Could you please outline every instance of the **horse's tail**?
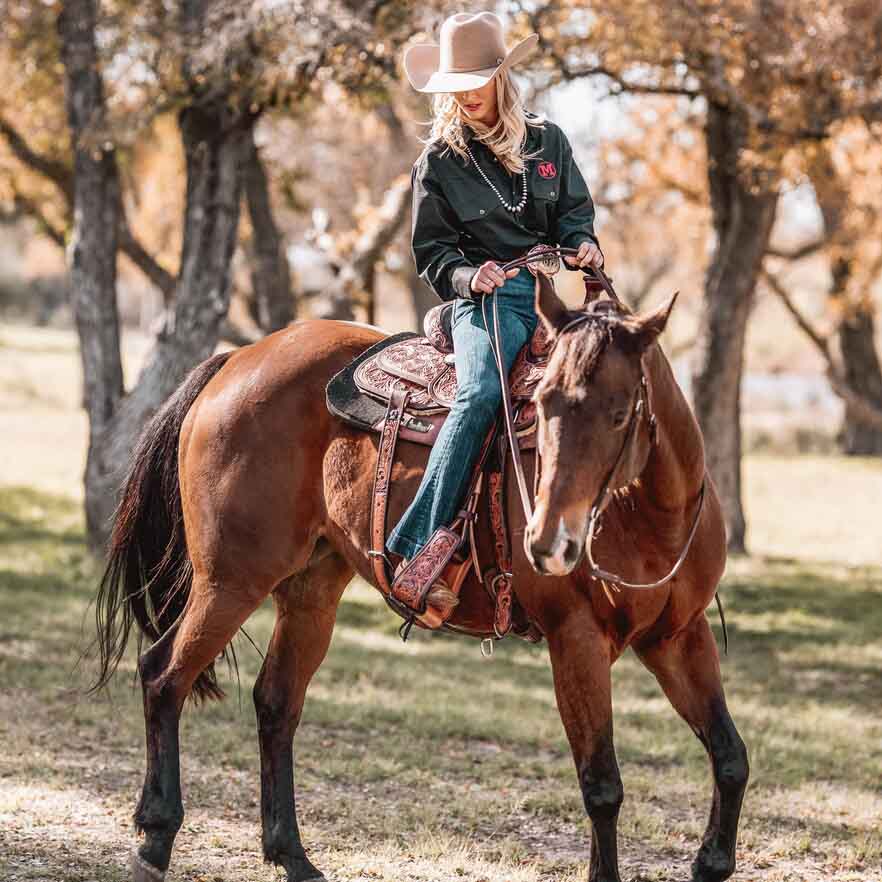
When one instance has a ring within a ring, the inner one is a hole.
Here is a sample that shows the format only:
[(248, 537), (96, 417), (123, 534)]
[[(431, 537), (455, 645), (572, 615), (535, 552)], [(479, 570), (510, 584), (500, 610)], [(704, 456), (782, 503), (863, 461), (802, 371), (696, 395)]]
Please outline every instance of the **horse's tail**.
[[(167, 633), (182, 615), (189, 596), (192, 578), (192, 565), (186, 547), (178, 469), (179, 434), (185, 417), (198, 395), (225, 364), (231, 353), (216, 354), (196, 367), (144, 428), (133, 455), (121, 499), (114, 515), (106, 568), (97, 594), (96, 613), (99, 674), (90, 692), (105, 686), (113, 675), (125, 651), (133, 623), (139, 626), (139, 647), (145, 635), (152, 644)], [(223, 697), (212, 666), (200, 675), (192, 688), (196, 699)]]

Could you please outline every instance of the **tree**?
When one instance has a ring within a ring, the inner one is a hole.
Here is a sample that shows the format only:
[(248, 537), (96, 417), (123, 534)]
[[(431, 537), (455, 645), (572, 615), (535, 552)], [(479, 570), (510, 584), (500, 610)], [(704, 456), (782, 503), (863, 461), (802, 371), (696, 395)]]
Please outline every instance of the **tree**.
[[(13, 89), (47, 112), (39, 120), (8, 113), (13, 104), (0, 100), (0, 128), (13, 168), (6, 180), (17, 208), (35, 216), (53, 240), (62, 245), (72, 231), (71, 266), (90, 426), (86, 495), (87, 528), (92, 546), (101, 547), (129, 454), (144, 424), (193, 366), (214, 351), (230, 302), (231, 257), (237, 244), (241, 195), (246, 188), (256, 256), (252, 275), (262, 324), (267, 331), (288, 319), (285, 294), (287, 266), (270, 207), (267, 175), (253, 141), (254, 122), (265, 112), (283, 113), (299, 102), (306, 109), (329, 77), (336, 74), (347, 89), (379, 94), (396, 75), (393, 59), (403, 37), (409, 34), (405, 4), (354, 4), (330, 1), (248, 6), (227, 0), (183, 0), (171, 6), (159, 0), (114, 5), (114, 15), (100, 17), (97, 0), (65, 0), (56, 35), (52, 6), (9, 0), (7, 26), (0, 44), (0, 64), (10, 71)], [(151, 128), (158, 112), (175, 114), (184, 157), (186, 181), (179, 266), (174, 274), (160, 265), (131, 233), (125, 215), (121, 171), (139, 137)], [(122, 385), (115, 289), (117, 251), (127, 254), (162, 292), (166, 308), (161, 330), (137, 382), (126, 392)], [(67, 94), (70, 139), (64, 137), (61, 92)]]
[[(877, 306), (871, 290), (882, 276), (882, 214), (878, 206), (882, 196), (881, 153), (862, 121), (842, 127), (833, 137), (805, 151), (802, 160), (806, 179), (811, 183), (820, 211), (823, 227), (821, 236), (787, 251), (773, 249), (767, 261), (764, 277), (824, 360), (833, 391), (842, 399), (845, 407), (840, 442), (845, 453), (856, 455), (882, 455), (882, 371), (876, 347), (875, 319)], [(779, 261), (794, 265), (821, 252), (825, 253), (830, 265), (827, 311), (834, 327), (827, 333), (814, 326), (799, 307), (779, 272), (767, 265)]]
[(706, 271), (700, 344), (693, 375), (694, 406), (705, 437), (709, 468), (721, 493), (731, 550), (744, 551), (746, 526), (741, 499), (740, 385), (746, 327), (775, 215), (785, 155), (826, 138), (833, 124), (852, 117), (879, 118), (882, 63), (882, 11), (875, 3), (832, 0), (807, 5), (796, 0), (651, 0), (625, 0), (612, 6), (587, 0), (551, 0), (522, 7), (523, 23), (540, 34), (540, 74), (550, 83), (591, 77), (603, 80), (611, 93), (680, 97), (703, 105), (708, 182), (715, 235), (714, 250)]

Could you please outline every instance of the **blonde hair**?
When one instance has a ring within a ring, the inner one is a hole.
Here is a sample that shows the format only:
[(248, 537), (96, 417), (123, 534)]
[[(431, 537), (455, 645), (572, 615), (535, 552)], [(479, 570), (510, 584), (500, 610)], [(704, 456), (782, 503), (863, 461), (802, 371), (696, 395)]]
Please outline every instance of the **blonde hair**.
[(507, 69), (495, 73), (498, 119), (496, 124), (490, 128), (475, 120), (470, 120), (458, 105), (453, 93), (438, 93), (433, 96), (433, 117), (430, 134), (423, 143), (428, 145), (437, 142), (442, 142), (446, 145), (444, 153), (448, 148), (464, 159), (468, 156), (465, 145), (463, 124), (468, 124), (474, 132), (474, 137), (492, 150), (509, 173), (518, 174), (525, 168), (525, 160), (541, 155), (541, 150), (530, 154), (523, 154), (528, 125), (544, 129), (545, 118), (539, 115), (534, 119), (527, 119), (518, 87)]

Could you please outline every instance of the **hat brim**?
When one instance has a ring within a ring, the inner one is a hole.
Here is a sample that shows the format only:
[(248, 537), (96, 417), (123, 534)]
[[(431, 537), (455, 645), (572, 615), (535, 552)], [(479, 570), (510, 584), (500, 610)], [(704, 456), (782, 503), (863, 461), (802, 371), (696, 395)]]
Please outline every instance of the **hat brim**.
[(482, 87), (498, 72), (522, 61), (538, 44), (538, 34), (531, 34), (510, 49), (501, 63), (490, 68), (465, 73), (455, 72), (442, 72), (438, 70), (440, 59), (440, 47), (436, 44), (416, 44), (407, 50), (404, 57), (404, 68), (409, 81), (414, 89), (420, 92), (429, 93), (462, 92)]

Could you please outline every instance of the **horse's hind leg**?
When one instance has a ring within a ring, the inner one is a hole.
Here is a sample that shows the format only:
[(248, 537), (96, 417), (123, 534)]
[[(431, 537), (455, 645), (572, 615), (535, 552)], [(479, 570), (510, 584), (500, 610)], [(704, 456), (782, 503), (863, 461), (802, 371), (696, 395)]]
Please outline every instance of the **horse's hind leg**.
[(338, 555), (331, 554), (282, 584), (273, 594), (277, 609), (277, 620), (263, 666), (254, 688), (254, 699), (258, 718), (261, 764), (261, 801), (263, 828), (263, 847), (265, 859), (284, 868), (289, 882), (324, 878), (307, 858), (301, 840), (296, 817), (293, 776), (293, 737), (299, 721), (308, 684), (325, 657), (330, 642), (340, 597), (353, 573)]
[(147, 769), (141, 797), (134, 818), (137, 829), (146, 835), (133, 857), (132, 868), (133, 882), (161, 882), (169, 865), (174, 840), (184, 818), (180, 786), (178, 729), (180, 716), (185, 701), (198, 676), (213, 663), (269, 590), (261, 594), (252, 590), (237, 591), (235, 587), (225, 585), (222, 589), (198, 575), (194, 578), (186, 611), (182, 619), (139, 658), (139, 671), (142, 684), (146, 734)]
[(737, 830), (743, 797), (749, 774), (747, 751), (728, 712), (721, 682), (718, 652), (712, 632), (705, 616), (701, 614), (688, 628), (673, 639), (637, 650), (639, 657), (654, 674), (674, 707), (690, 726), (707, 749), (711, 762), (715, 786), (709, 821), (699, 852), (692, 866), (692, 879), (696, 882), (718, 882), (731, 876), (735, 870)]

